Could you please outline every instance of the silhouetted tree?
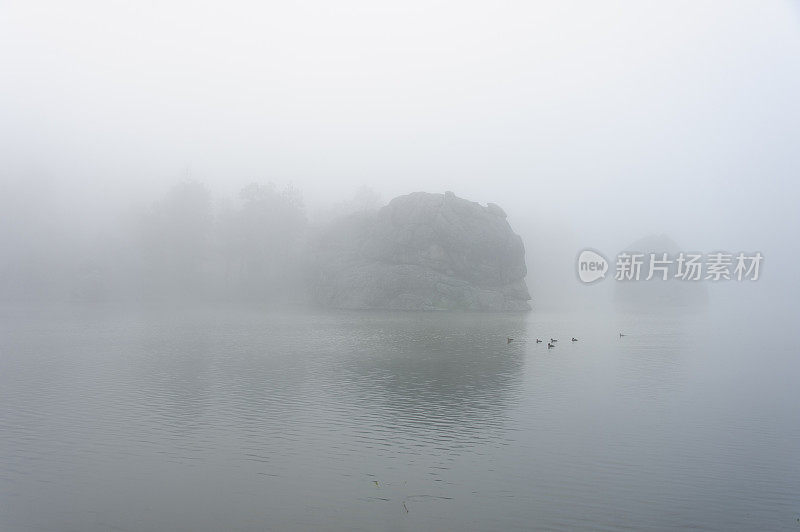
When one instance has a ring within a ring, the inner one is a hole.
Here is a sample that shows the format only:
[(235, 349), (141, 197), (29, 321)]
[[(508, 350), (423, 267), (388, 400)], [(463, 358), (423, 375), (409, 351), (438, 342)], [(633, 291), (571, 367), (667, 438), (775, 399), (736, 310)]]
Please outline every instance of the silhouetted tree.
[[(298, 190), (290, 186), (279, 192), (273, 183), (264, 184), (252, 183), (242, 189), (239, 196), (242, 205), (237, 211), (228, 204), (221, 209), (217, 231), (220, 251), (226, 255), (226, 275), (228, 279), (237, 277), (248, 295), (259, 297), (267, 297), (274, 294), (277, 288), (285, 284), (287, 277), (293, 268), (294, 253), (305, 229), (306, 220), (302, 198)], [(231, 264), (237, 265), (232, 269)]]

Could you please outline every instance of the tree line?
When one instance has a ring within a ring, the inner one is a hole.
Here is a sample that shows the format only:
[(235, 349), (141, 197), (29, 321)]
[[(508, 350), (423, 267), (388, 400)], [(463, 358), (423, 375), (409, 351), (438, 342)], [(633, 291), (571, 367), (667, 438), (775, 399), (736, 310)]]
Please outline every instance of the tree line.
[[(302, 288), (307, 285), (310, 252), (315, 229), (310, 225), (302, 195), (296, 187), (254, 182), (242, 188), (236, 198), (216, 199), (207, 186), (198, 181), (187, 180), (176, 184), (157, 200), (136, 212), (117, 227), (91, 227), (85, 231), (68, 222), (79, 213), (62, 212), (59, 217), (56, 202), (43, 200), (47, 194), (30, 193), (31, 198), (20, 198), (22, 187), (0, 199), (0, 300), (61, 300), (79, 302), (96, 302), (120, 300), (247, 300), (303, 303), (308, 294)], [(377, 194), (363, 187), (351, 200), (331, 206), (327, 214), (329, 218), (377, 206)]]

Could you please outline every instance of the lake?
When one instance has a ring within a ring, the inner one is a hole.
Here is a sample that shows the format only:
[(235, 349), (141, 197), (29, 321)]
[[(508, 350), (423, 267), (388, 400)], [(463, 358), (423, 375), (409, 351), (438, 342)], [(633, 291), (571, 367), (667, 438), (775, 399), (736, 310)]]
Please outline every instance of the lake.
[[(239, 308), (126, 311), (116, 309), (3, 307), (0, 311), (0, 529), (14, 531), (423, 530), (631, 529), (800, 530), (800, 367), (798, 343), (757, 312), (709, 311), (701, 314), (644, 316), (608, 313), (449, 314), (445, 313), (279, 312)], [(554, 349), (534, 340), (560, 339)]]

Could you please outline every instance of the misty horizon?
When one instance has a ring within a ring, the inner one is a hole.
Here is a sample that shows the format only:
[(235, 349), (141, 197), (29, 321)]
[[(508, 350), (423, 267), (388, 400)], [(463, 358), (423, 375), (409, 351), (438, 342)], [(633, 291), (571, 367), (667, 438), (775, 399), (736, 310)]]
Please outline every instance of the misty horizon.
[(190, 2), (0, 0), (0, 509), (2, 531), (433, 530), (778, 530), (800, 525), (799, 343), (791, 333), (800, 315), (800, 182), (800, 5), (797, 1), (559, 2), (404, 1)]
[[(352, 9), (316, 6), (320, 11), (287, 6), (249, 13), (171, 4), (151, 16), (135, 4), (94, 5), (93, 17), (80, 18), (80, 10), (50, 4), (8, 4), (2, 24), (7, 76), (0, 101), (3, 119), (0, 157), (1, 263), (6, 263), (21, 240), (66, 238), (80, 245), (121, 234), (180, 182), (190, 180), (206, 185), (216, 208), (237, 201), (240, 190), (252, 182), (299, 190), (310, 223), (326, 217), (366, 187), (384, 204), (394, 197), (417, 191), (440, 193), (449, 190), (474, 202), (500, 204), (527, 245), (530, 270), (556, 274), (579, 250), (589, 246), (611, 253), (648, 234), (667, 234), (687, 250), (758, 250), (765, 254), (772, 274), (762, 281), (796, 291), (789, 268), (798, 255), (794, 229), (797, 225), (797, 108), (794, 95), (800, 92), (798, 12), (790, 2), (765, 6), (684, 4), (646, 13), (630, 4), (620, 17), (598, 8), (531, 6), (524, 13), (467, 3), (458, 10), (415, 3), (382, 9), (356, 3)], [(303, 20), (299, 34), (280, 28)], [(452, 15), (445, 33), (434, 23)]]

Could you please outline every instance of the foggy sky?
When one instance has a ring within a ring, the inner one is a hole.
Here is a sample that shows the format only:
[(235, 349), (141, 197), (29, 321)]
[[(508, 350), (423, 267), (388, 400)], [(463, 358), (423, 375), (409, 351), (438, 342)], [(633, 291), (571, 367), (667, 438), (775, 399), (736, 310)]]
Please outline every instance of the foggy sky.
[(385, 199), (417, 190), (452, 191), (471, 200), (501, 204), (518, 233), (535, 231), (584, 246), (614, 251), (648, 233), (667, 233), (687, 249), (763, 250), (779, 271), (798, 254), (797, 176), (800, 169), (800, 8), (791, 2), (669, 2), (571, 3), (406, 1), (402, 2), (81, 2), (0, 1), (0, 193), (10, 197), (34, 182), (47, 191), (55, 209), (88, 231), (135, 206), (147, 204), (187, 176), (207, 184), (216, 195), (232, 196), (249, 181), (262, 180), (299, 187), (311, 212), (352, 195), (362, 184), (374, 188)]

